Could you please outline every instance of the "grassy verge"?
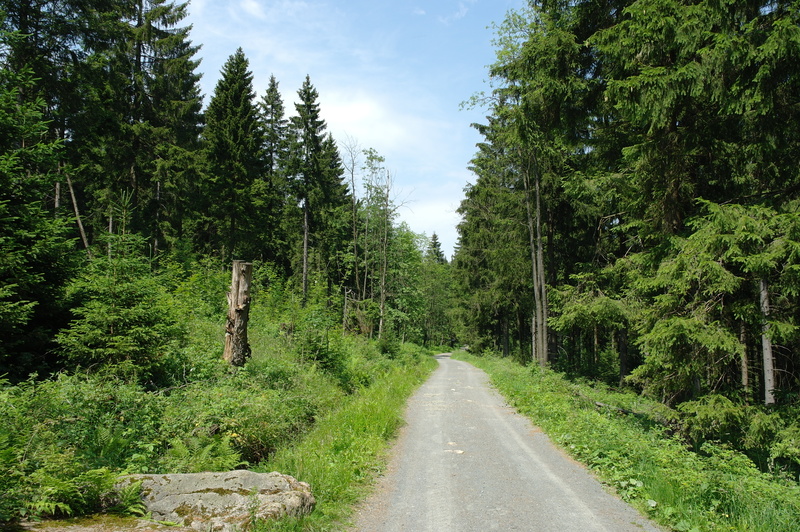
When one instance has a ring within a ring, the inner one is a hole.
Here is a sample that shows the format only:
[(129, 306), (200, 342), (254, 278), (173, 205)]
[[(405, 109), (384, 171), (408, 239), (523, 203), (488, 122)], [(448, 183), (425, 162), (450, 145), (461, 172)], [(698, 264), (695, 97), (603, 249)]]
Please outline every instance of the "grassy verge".
[[(512, 405), (538, 425), (558, 444), (579, 460), (593, 469), (603, 481), (614, 488), (620, 496), (660, 523), (680, 531), (748, 531), (759, 532), (796, 531), (800, 522), (800, 486), (794, 482), (778, 479), (760, 472), (747, 457), (718, 444), (705, 443), (700, 453), (689, 452), (684, 443), (669, 435), (663, 426), (653, 421), (658, 413), (658, 404), (648, 404), (634, 394), (619, 394), (567, 381), (561, 375), (533, 367), (523, 367), (506, 359), (482, 358), (459, 353), (454, 357), (472, 363), (489, 374), (493, 383)], [(598, 409), (595, 401), (637, 411), (651, 411), (652, 415), (629, 415), (612, 408)]]
[(313, 515), (300, 519), (287, 518), (277, 521), (259, 523), (257, 530), (341, 530), (352, 514), (354, 505), (366, 494), (371, 483), (384, 466), (389, 442), (402, 423), (402, 414), (408, 397), (429, 375), (436, 366), (435, 359), (425, 356), (420, 362), (393, 368), (370, 386), (349, 397), (343, 405), (321, 420), (297, 445), (280, 450), (266, 463), (262, 463), (258, 469), (262, 471), (278, 471), (295, 477), (310, 484), (317, 502)]

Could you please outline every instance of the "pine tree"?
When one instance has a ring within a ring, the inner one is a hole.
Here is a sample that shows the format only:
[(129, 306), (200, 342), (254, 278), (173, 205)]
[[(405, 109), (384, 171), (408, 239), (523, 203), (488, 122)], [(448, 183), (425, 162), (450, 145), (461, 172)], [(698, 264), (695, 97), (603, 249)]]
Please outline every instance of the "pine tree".
[[(67, 130), (70, 138), (64, 172), (75, 184), (76, 197), (83, 202), (74, 210), (85, 213), (91, 234), (98, 234), (116, 222), (109, 215), (112, 204), (131, 192), (136, 205), (131, 227), (149, 238), (154, 251), (174, 246), (183, 233), (183, 221), (188, 185), (197, 173), (195, 153), (202, 117), (199, 75), (194, 72), (200, 62), (193, 58), (199, 48), (188, 41), (189, 28), (177, 26), (186, 17), (186, 4), (168, 3), (164, 0), (137, 0), (110, 7), (112, 14), (83, 9), (87, 24), (101, 33), (76, 51), (87, 58), (79, 64), (65, 66), (63, 71), (76, 77), (80, 99), (68, 114)], [(101, 20), (93, 27), (95, 15)]]
[(441, 246), (438, 235), (434, 232), (431, 237), (426, 252), (426, 258), (434, 261), (440, 264), (447, 264), (447, 259), (442, 251)]
[[(174, 249), (185, 245), (188, 238), (185, 226), (191, 209), (191, 198), (196, 195), (196, 184), (199, 180), (202, 169), (199, 156), (201, 127), (203, 122), (202, 107), (202, 97), (199, 84), (200, 76), (196, 71), (200, 61), (193, 58), (200, 49), (189, 41), (189, 27), (169, 29), (153, 46), (151, 72), (147, 91), (152, 101), (152, 116), (148, 119), (154, 131), (152, 150), (147, 150), (155, 160), (149, 195), (150, 201), (140, 207), (144, 212), (143, 233), (150, 238), (156, 255), (161, 248)], [(175, 7), (171, 15), (176, 20), (184, 19), (188, 3)]]

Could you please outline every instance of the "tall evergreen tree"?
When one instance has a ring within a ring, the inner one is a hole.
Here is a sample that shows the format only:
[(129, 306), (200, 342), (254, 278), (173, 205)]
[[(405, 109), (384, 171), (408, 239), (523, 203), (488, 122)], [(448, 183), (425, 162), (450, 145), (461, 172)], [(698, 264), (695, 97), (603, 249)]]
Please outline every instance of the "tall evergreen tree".
[(447, 260), (442, 250), (438, 235), (434, 232), (431, 237), (426, 252), (426, 258), (434, 261), (440, 264), (446, 264)]
[[(35, 85), (32, 72), (17, 67), (11, 69), (4, 63), (0, 69), (0, 221), (0, 337), (0, 374), (8, 374), (14, 379), (23, 379), (33, 372), (46, 372), (59, 368), (51, 354), (53, 334), (66, 318), (63, 288), (71, 273), (74, 258), (72, 242), (66, 237), (65, 218), (55, 218), (46, 199), (57, 177), (60, 142), (48, 140), (48, 124), (44, 116), (45, 104), (43, 99), (29, 101), (22, 96), (29, 93)], [(0, 47), (19, 36), (2, 33)]]
[(335, 143), (331, 137), (324, 134), (328, 126), (320, 116), (318, 93), (307, 76), (298, 94), (300, 101), (294, 105), (298, 114), (291, 119), (294, 136), (290, 176), (292, 180), (292, 188), (302, 209), (302, 232), (301, 275), (304, 300), (307, 296), (312, 254), (316, 254), (320, 268), (330, 282), (341, 281), (341, 268), (328, 269), (337, 262), (337, 255), (346, 251), (347, 212), (350, 202), (347, 186), (344, 182), (344, 169)]
[[(146, 93), (150, 97), (152, 109), (148, 119), (153, 130), (152, 145), (145, 150), (154, 160), (153, 174), (150, 178), (149, 202), (139, 206), (144, 212), (143, 231), (150, 238), (156, 253), (162, 248), (171, 249), (188, 244), (185, 226), (191, 207), (191, 199), (196, 193), (196, 184), (199, 180), (202, 169), (199, 156), (201, 127), (203, 123), (202, 100), (199, 83), (201, 77), (196, 71), (201, 61), (194, 59), (200, 47), (193, 45), (189, 39), (189, 27), (163, 29), (163, 36), (152, 45), (150, 73)], [(160, 7), (169, 14), (164, 20), (182, 20), (186, 15), (187, 3), (173, 7), (169, 5)]]
[(262, 153), (264, 143), (263, 134), (252, 85), (253, 76), (243, 51), (240, 47), (227, 61), (223, 67), (222, 76), (215, 89), (206, 112), (206, 125), (203, 135), (205, 146), (207, 173), (201, 190), (200, 237), (205, 248), (218, 254), (225, 259), (252, 256), (258, 251), (252, 249), (251, 235), (256, 229), (250, 225), (251, 193), (254, 182), (264, 176), (265, 171)]
[(111, 205), (125, 194), (131, 194), (136, 206), (130, 226), (148, 237), (155, 251), (161, 249), (167, 239), (172, 245), (182, 232), (181, 223), (185, 193), (175, 191), (184, 188), (196, 165), (192, 163), (202, 118), (199, 75), (194, 72), (199, 62), (193, 58), (198, 49), (188, 41), (189, 28), (177, 26), (186, 16), (186, 4), (169, 3), (164, 0), (134, 0), (115, 4), (112, 13), (101, 13), (103, 38), (96, 38), (79, 51), (87, 56), (77, 69), (80, 100), (69, 114), (66, 175), (74, 177), (78, 198), (83, 200), (79, 210), (84, 212), (94, 234), (115, 224), (110, 214)]
[(433, 233), (429, 241), (423, 257), (421, 287), (422, 297), (425, 306), (421, 314), (422, 341), (426, 345), (446, 345), (453, 341), (455, 332), (454, 327), (454, 308), (456, 307), (454, 283), (452, 274), (453, 270), (452, 265), (448, 263), (441, 249), (437, 234)]
[(288, 274), (291, 266), (289, 240), (285, 218), (294, 218), (293, 211), (297, 208), (288, 201), (289, 193), (287, 176), (289, 161), (290, 134), (288, 121), (276, 78), (271, 75), (268, 87), (260, 103), (260, 117), (264, 134), (263, 156), (265, 172), (261, 179), (254, 181), (252, 194), (254, 204), (253, 215), (256, 226), (261, 228), (259, 239), (260, 254), (264, 259), (273, 263), (283, 272)]
[[(797, 190), (797, 91), (798, 9), (793, 3), (635, 0), (615, 2), (530, 2), (527, 9), (511, 12), (498, 33), (498, 59), (491, 72), (495, 87), (488, 125), (479, 128), (486, 138), (473, 164), (478, 178), (462, 204), (461, 240), (456, 263), (464, 281), (485, 288), (508, 272), (519, 286), (522, 273), (503, 269), (511, 261), (495, 260), (484, 235), (506, 222), (527, 224), (533, 279), (538, 278), (537, 265), (543, 255), (548, 289), (546, 323), (556, 329), (562, 368), (605, 377), (625, 376), (640, 356), (645, 364), (635, 374), (638, 382), (666, 397), (681, 399), (730, 387), (740, 369), (742, 387), (754, 398), (753, 375), (764, 374), (761, 393), (770, 402), (770, 376), (797, 366), (796, 356), (775, 357), (772, 345), (779, 336), (788, 354), (796, 341), (786, 323), (785, 294), (793, 290), (790, 258), (774, 254), (789, 242)], [(514, 293), (504, 286), (468, 303), (477, 337), (508, 337), (494, 319), (481, 319), (478, 309), (493, 308), (491, 293)], [(505, 231), (514, 250), (526, 245), (524, 235)], [(764, 212), (772, 212), (787, 225), (771, 227)], [(506, 195), (529, 209), (504, 209)], [(737, 212), (742, 228), (723, 224)]]

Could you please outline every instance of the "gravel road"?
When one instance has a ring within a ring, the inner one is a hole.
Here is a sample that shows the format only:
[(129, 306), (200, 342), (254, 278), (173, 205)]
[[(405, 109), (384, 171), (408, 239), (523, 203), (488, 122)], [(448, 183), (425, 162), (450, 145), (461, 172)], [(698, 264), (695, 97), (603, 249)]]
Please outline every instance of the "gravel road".
[(467, 363), (453, 360), (447, 355), (439, 355), (439, 368), (409, 401), (404, 427), (396, 444), (387, 473), (381, 478), (374, 494), (359, 509), (353, 530), (369, 532), (410, 531), (460, 532), (498, 530), (577, 532), (600, 531), (616, 532), (661, 530), (621, 500), (605, 491), (602, 485), (582, 466), (557, 449), (541, 431), (507, 405), (498, 393), (489, 386), (487, 374)]

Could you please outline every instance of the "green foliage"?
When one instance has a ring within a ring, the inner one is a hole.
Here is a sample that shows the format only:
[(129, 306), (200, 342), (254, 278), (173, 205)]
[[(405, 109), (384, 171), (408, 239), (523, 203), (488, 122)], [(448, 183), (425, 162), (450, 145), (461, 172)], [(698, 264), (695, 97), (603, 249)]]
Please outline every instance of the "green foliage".
[(775, 464), (786, 463), (790, 464), (793, 471), (800, 471), (800, 425), (796, 422), (778, 431), (776, 436), (774, 442), (770, 447), (770, 460)]
[(372, 386), (350, 396), (328, 415), (321, 419), (315, 428), (296, 445), (283, 449), (259, 468), (265, 471), (279, 470), (310, 483), (317, 501), (315, 512), (311, 516), (301, 519), (288, 518), (279, 521), (258, 523), (255, 530), (280, 530), (339, 529), (352, 512), (354, 504), (365, 494), (368, 486), (383, 469), (386, 459), (385, 450), (402, 422), (402, 413), (408, 397), (435, 367), (435, 360), (425, 356), (413, 364), (392, 369), (376, 380)]
[[(247, 464), (241, 460), (241, 456), (233, 447), (231, 443), (231, 436), (201, 435), (176, 438), (170, 441), (170, 447), (165, 454), (161, 462), (162, 470), (178, 473), (193, 473), (209, 471), (213, 472), (220, 471), (228, 471)], [(234, 434), (233, 437), (239, 436)]]
[[(255, 467), (300, 440), (332, 411), (380, 386), (382, 399), (401, 406), (403, 399), (384, 384), (387, 378), (419, 379), (420, 364), (428, 359), (422, 349), (403, 344), (393, 359), (380, 354), (375, 343), (356, 337), (345, 337), (331, 329), (329, 352), (335, 352), (340, 365), (336, 372), (314, 359), (281, 330), (273, 312), (256, 311), (251, 322), (254, 355), (247, 365), (233, 372), (216, 369), (197, 371), (196, 355), (204, 357), (209, 330), (187, 341), (185, 366), (168, 380), (176, 385), (152, 390), (120, 373), (118, 365), (84, 374), (60, 374), (48, 381), (32, 380), (13, 386), (0, 382), (0, 415), (8, 425), (0, 440), (0, 460), (7, 473), (0, 481), (2, 521), (11, 521), (25, 515), (52, 517), (107, 511), (137, 515), (143, 511), (133, 492), (113, 493), (113, 481), (118, 474), (232, 469), (246, 464)], [(207, 307), (200, 303), (218, 289), (212, 273), (204, 278), (190, 277), (174, 304), (198, 303), (193, 312), (186, 312), (193, 330), (220, 329), (216, 338), (221, 342), (221, 325), (206, 314)], [(382, 421), (369, 429), (388, 437), (398, 421)], [(364, 452), (373, 452), (377, 441), (364, 443)], [(307, 306), (309, 319), (320, 315)], [(361, 445), (355, 435), (349, 445)], [(362, 478), (367, 469), (353, 478)], [(363, 409), (376, 408), (375, 402)]]
[[(594, 469), (602, 480), (614, 488), (621, 496), (661, 523), (675, 530), (721, 530), (762, 531), (793, 530), (800, 516), (800, 489), (796, 482), (761, 473), (747, 456), (720, 443), (707, 441), (699, 446), (699, 453), (690, 452), (681, 440), (670, 435), (671, 429), (662, 422), (676, 419), (674, 412), (664, 416), (663, 407), (635, 395), (610, 392), (604, 389), (571, 383), (558, 374), (537, 368), (526, 368), (507, 360), (459, 355), (489, 372), (493, 382), (512, 405), (529, 417), (555, 441), (574, 456)], [(698, 435), (727, 434), (739, 410), (729, 401), (721, 397), (713, 397), (686, 408), (700, 412), (703, 421), (691, 421), (688, 429)], [(595, 400), (635, 411), (635, 415), (622, 413), (616, 409), (598, 409)], [(715, 414), (715, 405), (722, 411)]]
[[(45, 100), (25, 98), (36, 86), (31, 70), (26, 69), (16, 72), (9, 70), (5, 61), (0, 58), (0, 335), (3, 339), (0, 349), (0, 374), (7, 374), (18, 380), (26, 378), (29, 372), (50, 372), (57, 366), (47, 352), (51, 349), (53, 332), (63, 323), (63, 287), (71, 271), (74, 255), (64, 220), (55, 219), (52, 210), (42, 200), (56, 181), (56, 170), (62, 144), (46, 138)], [(22, 37), (0, 31), (0, 46), (4, 48), (18, 44)]]
[(745, 411), (723, 395), (707, 395), (696, 401), (689, 401), (679, 405), (678, 410), (686, 415), (682, 427), (688, 440), (692, 442), (695, 448), (699, 450), (700, 444), (708, 440), (720, 441), (730, 443), (735, 443), (741, 440), (741, 432), (745, 424)]
[[(461, 207), (460, 246), (454, 262), (462, 293), (463, 340), (476, 352), (491, 350), (524, 360), (530, 357), (531, 329), (541, 329), (539, 258), (542, 254), (547, 287), (548, 326), (555, 330), (546, 349), (551, 365), (570, 374), (635, 385), (647, 395), (673, 405), (715, 393), (736, 402), (762, 398), (767, 403), (793, 396), (798, 390), (797, 257), (798, 122), (798, 7), (793, 3), (640, 0), (619, 3), (575, 2), (529, 2), (496, 25), (496, 62), (489, 67), (491, 94), (474, 96), (471, 103), (488, 107), (487, 121), (475, 126), (483, 138), (471, 163), (475, 179), (467, 188)], [(531, 218), (531, 187), (541, 202), (535, 231)]]
[(165, 278), (152, 272), (150, 262), (141, 255), (142, 239), (135, 235), (108, 235), (109, 256), (101, 255), (90, 261), (80, 277), (71, 284), (68, 290), (77, 303), (72, 311), (75, 317), (67, 328), (58, 334), (57, 339), (67, 360), (74, 366), (98, 370), (111, 366), (141, 382), (158, 381), (165, 378), (165, 371), (184, 342), (185, 330), (180, 324), (179, 316), (165, 287)]
[(118, 514), (140, 517), (144, 517), (147, 512), (141, 496), (142, 486), (142, 480), (135, 482), (131, 482), (116, 491), (115, 503), (108, 511)]
[[(252, 249), (249, 237), (259, 231), (248, 212), (253, 208), (251, 195), (254, 184), (264, 176), (265, 163), (262, 159), (263, 132), (253, 89), (253, 75), (243, 51), (240, 47), (223, 65), (222, 77), (217, 84), (206, 112), (206, 125), (203, 131), (207, 168), (198, 199), (198, 214), (202, 217), (198, 224), (201, 248), (226, 260), (243, 256), (257, 257), (257, 250)], [(270, 226), (259, 229), (270, 232)]]

